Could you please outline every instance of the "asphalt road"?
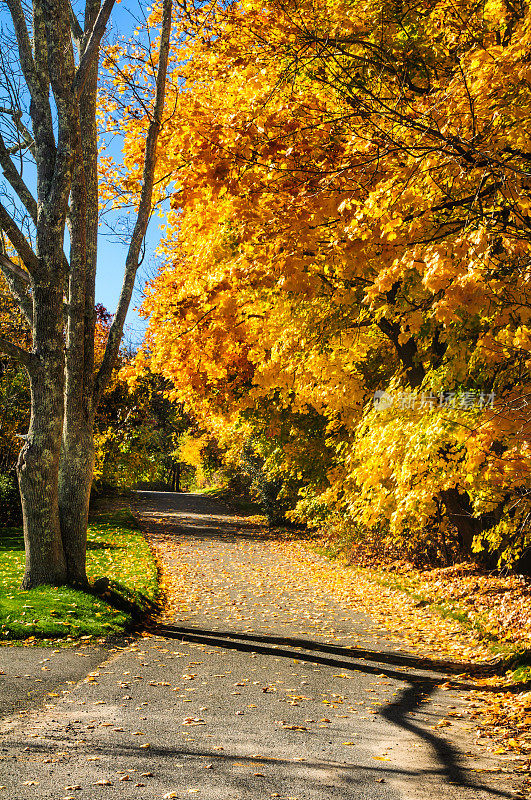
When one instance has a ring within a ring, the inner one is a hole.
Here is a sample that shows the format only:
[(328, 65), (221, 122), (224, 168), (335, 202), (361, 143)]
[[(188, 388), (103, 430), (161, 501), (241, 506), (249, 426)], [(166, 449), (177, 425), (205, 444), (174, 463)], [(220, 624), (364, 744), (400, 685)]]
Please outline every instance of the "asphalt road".
[[(409, 656), (353, 608), (342, 607), (325, 595), (290, 579), (290, 562), (263, 530), (214, 501), (200, 496), (143, 492), (141, 515), (154, 543), (180, 580), (183, 598), (154, 635), (143, 637), (109, 654), (87, 652), (91, 664), (103, 657), (99, 666), (75, 685), (64, 685), (38, 707), (6, 707), (0, 727), (0, 799), (93, 800), (114, 797), (147, 799), (197, 797), (201, 800), (351, 800), (481, 800), (516, 796), (506, 773), (476, 744), (464, 710), (467, 687), (451, 668)], [(4, 658), (0, 679), (13, 682), (20, 667)], [(437, 728), (438, 720), (450, 714), (455, 722), (449, 728)]]

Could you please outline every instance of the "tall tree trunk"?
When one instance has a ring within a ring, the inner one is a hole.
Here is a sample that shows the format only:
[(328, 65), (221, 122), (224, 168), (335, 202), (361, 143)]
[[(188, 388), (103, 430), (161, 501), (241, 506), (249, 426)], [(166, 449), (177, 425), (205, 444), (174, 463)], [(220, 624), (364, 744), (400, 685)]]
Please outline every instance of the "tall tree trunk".
[[(84, 32), (68, 0), (6, 0), (17, 43), (18, 59), (14, 73), (25, 82), (14, 104), (14, 121), (35, 163), (37, 198), (31, 194), (4, 143), (0, 144), (1, 167), (15, 194), (10, 205), (18, 211), (14, 216), (0, 202), (0, 229), (7, 237), (19, 257), (14, 263), (2, 251), (0, 262), (9, 274), (8, 284), (32, 330), (32, 353), (12, 343), (0, 341), (0, 350), (22, 361), (30, 375), (32, 410), (29, 432), (19, 458), (18, 473), (23, 506), (26, 559), (25, 589), (43, 583), (84, 583), (85, 543), (88, 496), (93, 466), (94, 297), (95, 247), (97, 232), (97, 152), (95, 111), (99, 45), (115, 0), (93, 0), (86, 1)], [(20, 203), (33, 223), (35, 236), (29, 239), (16, 222)], [(71, 264), (67, 262), (63, 249), (67, 216), (70, 224)], [(31, 133), (20, 120), (28, 99)], [(83, 148), (83, 137), (90, 131), (89, 158)], [(74, 56), (74, 40), (82, 42), (77, 65)], [(63, 301), (66, 294), (66, 361), (65, 353)], [(60, 504), (59, 481), (61, 449), (63, 456)], [(90, 161), (91, 172), (88, 182), (84, 173)], [(65, 521), (61, 526), (59, 504)], [(87, 185), (91, 203), (87, 203)]]
[[(94, 464), (93, 429), (95, 410), (116, 364), (124, 324), (134, 285), (140, 254), (150, 216), (156, 161), (156, 151), (164, 104), (171, 21), (172, 0), (164, 0), (162, 32), (153, 116), (148, 128), (143, 178), (138, 214), (127, 257), (125, 273), (118, 307), (110, 332), (102, 364), (94, 377), (94, 346), (95, 314), (94, 301), (97, 243), (98, 210), (97, 139), (96, 117), (97, 61), (88, 71), (80, 101), (80, 138), (77, 144), (77, 161), (73, 174), (70, 222), (71, 241), (69, 297), (66, 356), (65, 415), (59, 484), (60, 498), (61, 528), (67, 566), (69, 585), (84, 586), (87, 582), (85, 567), (88, 509)], [(98, 0), (87, 2), (86, 26), (90, 30), (99, 7)], [(81, 53), (86, 42), (81, 39), (78, 44)]]
[(63, 419), (63, 394), (64, 370), (61, 326), (56, 321), (61, 318), (62, 292), (56, 287), (34, 286), (34, 303), (36, 310), (34, 337), (36, 345), (30, 373), (31, 399), (32, 411), (27, 439), (20, 453), (17, 467), (23, 514), (26, 557), (26, 566), (22, 588), (28, 589), (41, 584), (60, 585), (66, 583), (66, 568), (61, 536), (58, 503), (58, 475)]
[[(88, 503), (94, 464), (93, 426), (94, 411), (114, 369), (151, 211), (158, 138), (162, 123), (169, 52), (172, 0), (163, 0), (161, 43), (156, 78), (155, 102), (146, 137), (144, 169), (137, 216), (126, 261), (122, 291), (103, 359), (96, 378), (94, 359), (95, 308), (94, 304), (98, 215), (96, 106), (99, 46), (115, 0), (91, 0), (86, 0), (83, 30), (70, 3), (60, 0), (33, 0), (28, 5), (20, 0), (6, 0), (16, 38), (20, 73), (26, 85), (20, 95), (30, 100), (31, 134), (14, 112), (14, 125), (21, 125), (23, 137), (35, 162), (37, 198), (32, 195), (10, 157), (10, 151), (0, 139), (0, 165), (15, 194), (14, 208), (22, 204), (33, 222), (35, 249), (8, 209), (0, 201), (0, 234), (7, 236), (19, 259), (12, 260), (0, 250), (0, 267), (8, 272), (7, 282), (32, 330), (32, 353), (0, 337), (0, 351), (21, 361), (30, 375), (32, 406), (30, 429), (19, 459), (18, 470), (23, 509), (27, 562), (24, 589), (44, 583), (86, 586), (85, 562)], [(64, 255), (65, 224), (69, 223), (70, 261)], [(74, 43), (78, 50), (78, 60), (74, 59)], [(63, 304), (66, 296), (66, 321)]]
[[(59, 505), (62, 537), (69, 585), (82, 588), (88, 585), (86, 573), (86, 550), (89, 504), (94, 466), (94, 444), (93, 440), (94, 342), (96, 317), (95, 306), (95, 281), (97, 257), (98, 213), (98, 180), (97, 163), (98, 153), (96, 115), (98, 64), (97, 58), (88, 71), (79, 104), (79, 129), (76, 144), (76, 162), (73, 172), (69, 226), (71, 243), (70, 256), (69, 302), (66, 339), (65, 384), (65, 412), (59, 478)], [(100, 0), (88, 0), (85, 7), (85, 30), (75, 42), (81, 59), (100, 8)]]

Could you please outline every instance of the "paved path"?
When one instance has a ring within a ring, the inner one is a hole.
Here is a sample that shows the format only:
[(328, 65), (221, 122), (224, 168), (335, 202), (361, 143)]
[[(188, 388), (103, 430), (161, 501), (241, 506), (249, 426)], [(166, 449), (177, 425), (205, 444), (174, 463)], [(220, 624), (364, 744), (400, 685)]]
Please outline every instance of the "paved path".
[(81, 680), (108, 655), (109, 648), (96, 647), (82, 644), (73, 648), (59, 648), (2, 644), (0, 648), (0, 720), (14, 713), (25, 713), (29, 709), (39, 704), (52, 693), (67, 691)]
[[(155, 544), (179, 579), (183, 598), (155, 634), (114, 652), (87, 678), (44, 707), (4, 718), (0, 733), (0, 799), (95, 800), (112, 797), (141, 799), (197, 797), (201, 800), (349, 800), (356, 797), (365, 800), (481, 800), (514, 796), (504, 773), (490, 772), (498, 766), (484, 760), (473, 743), (466, 722), (459, 723), (466, 687), (457, 688), (456, 676), (400, 651), (362, 615), (338, 605), (322, 591), (311, 586), (289, 558), (264, 531), (215, 502), (200, 496), (143, 492), (141, 515)], [(447, 730), (432, 727), (449, 712), (459, 722)]]

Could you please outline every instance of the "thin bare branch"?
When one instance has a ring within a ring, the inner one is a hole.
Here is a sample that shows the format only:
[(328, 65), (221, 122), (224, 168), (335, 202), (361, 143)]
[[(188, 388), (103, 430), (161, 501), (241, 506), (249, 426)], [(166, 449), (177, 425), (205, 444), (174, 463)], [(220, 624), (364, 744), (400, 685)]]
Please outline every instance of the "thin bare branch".
[(154, 179), (157, 160), (157, 145), (162, 123), (166, 90), (172, 10), (172, 0), (164, 0), (161, 36), (155, 95), (154, 112), (148, 128), (142, 184), (138, 213), (127, 256), (123, 283), (117, 310), (110, 329), (106, 348), (101, 366), (96, 379), (95, 390), (96, 404), (109, 379), (118, 354), (126, 316), (130, 303), (139, 264), (141, 250), (151, 213)]

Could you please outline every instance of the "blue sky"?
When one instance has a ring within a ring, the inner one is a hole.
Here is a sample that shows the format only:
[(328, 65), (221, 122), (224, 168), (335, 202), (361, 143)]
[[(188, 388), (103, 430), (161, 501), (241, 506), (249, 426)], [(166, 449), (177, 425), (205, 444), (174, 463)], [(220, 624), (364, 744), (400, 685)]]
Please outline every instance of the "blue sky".
[[(98, 245), (98, 269), (96, 285), (96, 301), (103, 304), (111, 313), (115, 311), (121, 287), (127, 247), (108, 232), (108, 228), (118, 223), (120, 216), (111, 212), (106, 215), (106, 225), (102, 227)], [(147, 279), (154, 276), (157, 268), (155, 253), (161, 235), (159, 215), (155, 215), (149, 226), (146, 241), (146, 255), (137, 275), (135, 290), (126, 322), (125, 340), (134, 346), (141, 343), (147, 322), (139, 316), (135, 309), (141, 302), (142, 289)], [(124, 0), (114, 7), (108, 29), (108, 36), (111, 41), (117, 35), (132, 35), (137, 23), (140, 8), (146, 13), (151, 4), (142, 0)], [(121, 144), (118, 136), (108, 143), (107, 154), (112, 155), (116, 160), (120, 160)]]

